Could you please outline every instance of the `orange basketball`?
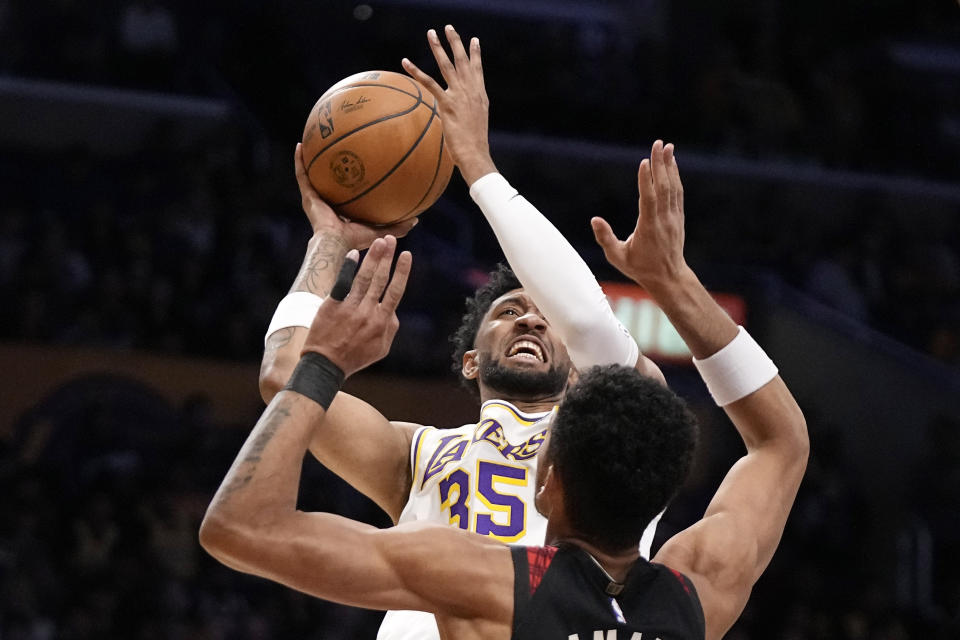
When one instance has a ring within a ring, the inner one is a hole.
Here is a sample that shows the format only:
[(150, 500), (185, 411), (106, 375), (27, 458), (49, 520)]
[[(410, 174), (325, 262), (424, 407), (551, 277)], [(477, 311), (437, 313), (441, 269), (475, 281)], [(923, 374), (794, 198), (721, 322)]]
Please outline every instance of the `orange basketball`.
[(452, 174), (453, 164), (444, 146), (443, 128), (437, 110), (436, 100), (421, 84), (406, 75), (384, 71), (371, 71), (353, 75), (337, 83), (322, 95), (309, 114), (302, 138), (303, 158), (310, 181), (321, 197), (340, 214), (354, 220), (377, 225), (390, 224), (418, 215), (432, 205), (444, 191)]

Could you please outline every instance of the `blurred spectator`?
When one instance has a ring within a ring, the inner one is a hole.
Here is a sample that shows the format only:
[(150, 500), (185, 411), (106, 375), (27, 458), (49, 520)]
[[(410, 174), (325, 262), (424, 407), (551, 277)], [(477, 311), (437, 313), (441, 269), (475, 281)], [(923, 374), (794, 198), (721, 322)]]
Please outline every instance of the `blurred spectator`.
[(177, 61), (180, 46), (176, 16), (158, 0), (131, 0), (119, 11), (116, 28), (119, 53), (118, 63), (126, 82), (139, 86), (153, 84), (165, 89), (171, 85), (178, 74)]
[[(139, 383), (123, 379), (95, 377), (71, 382), (33, 409), (16, 434), (16, 446), (0, 453), (0, 465), (10, 498), (0, 506), (0, 638), (127, 638), (374, 638), (381, 614), (329, 604), (221, 566), (200, 550), (196, 534), (206, 505), (248, 431), (212, 422), (206, 397), (195, 394), (177, 411)], [(819, 443), (780, 550), (729, 639), (783, 638), (849, 640), (910, 638), (918, 627), (911, 616), (882, 604), (868, 549), (857, 549), (857, 536), (874, 525), (866, 517), (865, 502), (845, 473), (841, 442), (811, 416), (811, 428)], [(730, 461), (741, 455), (740, 446), (716, 406), (695, 402), (693, 408), (703, 422), (704, 442), (688, 485), (670, 508), (657, 536), (660, 541), (698, 516)], [(382, 527), (390, 523), (379, 509), (310, 460), (304, 470), (301, 508), (333, 510)], [(918, 484), (929, 504), (947, 505), (943, 482), (935, 492)], [(31, 441), (42, 416), (50, 425), (42, 442)], [(935, 514), (926, 510), (932, 527), (948, 522)], [(937, 459), (954, 462), (959, 458), (951, 448)], [(947, 471), (940, 463), (926, 466), (933, 474)], [(692, 385), (692, 378), (678, 377), (678, 386)], [(938, 576), (953, 581), (949, 565)]]
[(156, 55), (170, 57), (178, 50), (178, 31), (174, 15), (157, 0), (132, 0), (120, 10), (118, 28), (120, 45), (125, 52), (136, 55)]
[(927, 613), (960, 623), (960, 532), (956, 525), (956, 507), (960, 502), (960, 419), (943, 416), (927, 426), (926, 453), (917, 465), (913, 483), (911, 502), (933, 544), (931, 563), (927, 570), (933, 572), (925, 578), (930, 581), (928, 594), (936, 600), (928, 604), (935, 606), (936, 610)]

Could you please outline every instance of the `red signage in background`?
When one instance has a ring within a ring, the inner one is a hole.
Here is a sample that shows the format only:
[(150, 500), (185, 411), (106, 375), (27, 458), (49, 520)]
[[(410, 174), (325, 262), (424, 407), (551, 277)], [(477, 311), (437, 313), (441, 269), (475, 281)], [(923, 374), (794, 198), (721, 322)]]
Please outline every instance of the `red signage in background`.
[[(637, 342), (642, 352), (654, 360), (663, 362), (690, 363), (691, 354), (681, 338), (662, 311), (653, 301), (647, 292), (636, 284), (615, 282), (600, 282), (601, 286), (608, 298), (615, 315), (628, 330)], [(722, 293), (711, 293), (713, 297), (735, 322), (745, 326), (746, 308), (745, 301), (739, 295)]]

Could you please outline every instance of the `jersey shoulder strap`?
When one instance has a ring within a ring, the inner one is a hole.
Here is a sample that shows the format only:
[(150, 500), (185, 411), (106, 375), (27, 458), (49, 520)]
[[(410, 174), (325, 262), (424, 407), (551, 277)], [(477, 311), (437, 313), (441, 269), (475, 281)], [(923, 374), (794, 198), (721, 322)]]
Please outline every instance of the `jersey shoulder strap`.
[(429, 433), (436, 431), (436, 428), (431, 426), (421, 426), (415, 432), (411, 440), (411, 446), (409, 456), (409, 464), (411, 469), (412, 487), (416, 486), (417, 475), (420, 462), (420, 458), (424, 443), (425, 436)]
[(514, 570), (514, 606), (512, 630), (515, 634), (520, 623), (524, 618), (532, 597), (541, 583), (557, 551), (557, 547), (549, 546), (540, 547), (512, 546), (510, 548)]

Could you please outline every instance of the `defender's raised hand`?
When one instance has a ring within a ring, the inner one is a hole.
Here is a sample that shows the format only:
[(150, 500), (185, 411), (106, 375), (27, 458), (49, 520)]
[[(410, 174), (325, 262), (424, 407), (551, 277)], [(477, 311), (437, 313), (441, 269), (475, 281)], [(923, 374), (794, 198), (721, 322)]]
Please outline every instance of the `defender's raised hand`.
[(444, 29), (453, 60), (447, 54), (435, 30), (431, 29), (427, 34), (428, 43), (447, 86), (445, 90), (431, 77), (405, 57), (402, 62), (403, 67), (412, 77), (425, 86), (436, 99), (449, 153), (469, 186), (485, 174), (497, 171), (489, 153), (488, 130), (489, 101), (485, 89), (479, 42), (478, 38), (471, 38), (468, 52), (456, 31), (450, 24)]
[[(303, 347), (303, 352), (316, 352), (322, 354), (341, 369), (346, 377), (385, 357), (389, 350), (399, 325), (396, 310), (405, 290), (412, 262), (412, 255), (407, 250), (400, 254), (392, 278), (390, 274), (391, 266), (396, 247), (396, 238), (390, 235), (373, 241), (356, 274), (349, 292), (342, 302), (329, 296), (319, 307)], [(352, 251), (347, 257), (347, 261), (357, 261)]]
[(374, 227), (342, 218), (322, 199), (310, 183), (302, 157), (302, 145), (298, 142), (295, 149), (295, 173), (301, 195), (301, 204), (315, 234), (325, 232), (333, 232), (339, 235), (348, 248), (361, 250), (369, 247), (374, 240), (389, 235), (396, 237), (403, 237), (418, 223), (418, 219), (414, 218), (383, 227)]
[(639, 213), (635, 229), (625, 241), (617, 239), (609, 224), (603, 218), (594, 217), (591, 222), (596, 240), (603, 249), (606, 258), (616, 268), (648, 289), (673, 280), (688, 268), (683, 255), (684, 231), (683, 189), (673, 152), (674, 146), (658, 140), (652, 146), (650, 158), (642, 161), (638, 171)]

